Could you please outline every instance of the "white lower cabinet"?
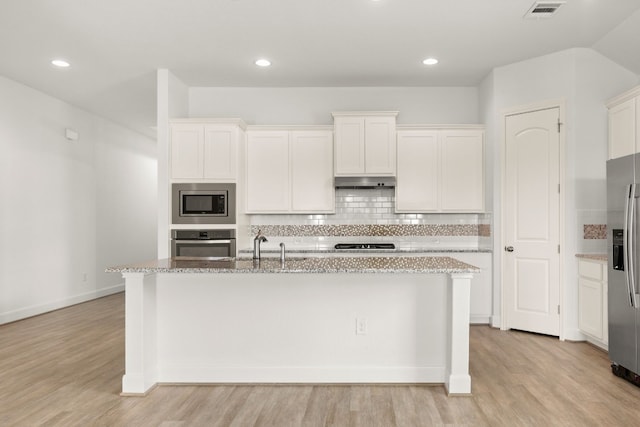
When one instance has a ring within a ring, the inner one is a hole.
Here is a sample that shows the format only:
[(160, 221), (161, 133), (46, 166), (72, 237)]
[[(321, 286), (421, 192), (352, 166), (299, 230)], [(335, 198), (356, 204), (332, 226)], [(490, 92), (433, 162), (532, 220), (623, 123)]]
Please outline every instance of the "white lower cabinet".
[(482, 212), (484, 208), (484, 154), (483, 129), (404, 129), (397, 132), (397, 164), (396, 213), (461, 212)]
[(480, 273), (475, 273), (471, 281), (470, 298), (470, 324), (490, 324), (492, 315), (492, 302), (493, 296), (492, 289), (492, 253), (455, 253), (447, 255), (464, 262), (473, 265), (481, 269)]
[(477, 267), (481, 270), (479, 273), (474, 273), (471, 280), (470, 299), (470, 324), (491, 324), (493, 291), (492, 282), (492, 254), (488, 252), (444, 252), (440, 253), (428, 254), (435, 256), (447, 256)]
[(280, 130), (250, 130), (247, 134), (247, 213), (333, 213), (335, 204), (333, 177), (333, 140), (331, 131), (317, 130), (298, 130), (294, 131)]
[(608, 305), (607, 266), (606, 262), (596, 260), (584, 259), (578, 261), (579, 310), (579, 329), (587, 338), (591, 342), (606, 349), (608, 345)]

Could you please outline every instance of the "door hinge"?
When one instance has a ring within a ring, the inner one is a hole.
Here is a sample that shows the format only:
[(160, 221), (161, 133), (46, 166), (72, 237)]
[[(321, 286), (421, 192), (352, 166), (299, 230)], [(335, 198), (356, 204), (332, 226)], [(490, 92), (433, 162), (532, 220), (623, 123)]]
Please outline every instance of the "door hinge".
[(561, 192), (560, 187), (561, 189), (560, 184), (557, 185), (558, 193), (559, 195)]
[(563, 122), (562, 124), (560, 120), (558, 117), (557, 126), (557, 130), (559, 134), (561, 131), (561, 125), (563, 125)]
[(559, 246), (558, 244), (557, 249), (559, 255), (561, 253), (560, 249), (560, 245)]
[(560, 314), (560, 305), (558, 305), (557, 308), (557, 313)]

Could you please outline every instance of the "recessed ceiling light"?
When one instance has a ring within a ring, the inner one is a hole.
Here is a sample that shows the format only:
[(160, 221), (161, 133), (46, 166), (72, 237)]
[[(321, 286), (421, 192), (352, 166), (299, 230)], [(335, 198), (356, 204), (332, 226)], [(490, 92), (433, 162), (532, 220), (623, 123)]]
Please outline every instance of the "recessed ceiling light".
[(64, 68), (69, 67), (70, 65), (70, 63), (65, 60), (61, 59), (55, 59), (51, 61), (51, 65), (52, 64), (57, 67)]
[(255, 63), (256, 65), (262, 67), (267, 67), (271, 65), (271, 63), (269, 60), (265, 59), (259, 59), (255, 61)]
[(428, 65), (434, 65), (438, 63), (439, 61), (435, 58), (428, 58), (424, 60), (423, 59), (423, 64)]

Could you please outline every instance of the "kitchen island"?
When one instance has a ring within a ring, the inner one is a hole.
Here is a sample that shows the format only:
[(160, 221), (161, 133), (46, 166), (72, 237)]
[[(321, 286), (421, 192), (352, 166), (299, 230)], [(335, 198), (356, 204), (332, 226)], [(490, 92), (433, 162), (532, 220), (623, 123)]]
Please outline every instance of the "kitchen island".
[(281, 263), (279, 259), (264, 259), (260, 262), (238, 259), (168, 259), (106, 269), (124, 275), (126, 291), (126, 366), (121, 391), (127, 395), (145, 394), (158, 383), (443, 383), (450, 394), (469, 394), (472, 388), (468, 370), (470, 281), (477, 268), (448, 257), (403, 256), (399, 257), (359, 257), (293, 258)]

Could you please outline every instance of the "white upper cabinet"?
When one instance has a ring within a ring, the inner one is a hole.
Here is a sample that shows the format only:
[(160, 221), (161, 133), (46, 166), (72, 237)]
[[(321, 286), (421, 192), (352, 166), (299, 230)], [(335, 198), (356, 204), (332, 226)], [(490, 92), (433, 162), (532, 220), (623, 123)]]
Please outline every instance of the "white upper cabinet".
[(335, 208), (335, 192), (333, 176), (333, 136), (331, 131), (296, 131), (291, 133), (290, 139), (291, 169), (291, 212), (309, 213), (326, 212), (333, 212)]
[(482, 131), (460, 130), (441, 131), (440, 137), (441, 143), (441, 162), (440, 166), (441, 174), (441, 210), (447, 212), (480, 212), (484, 210), (484, 148)]
[(183, 124), (171, 125), (171, 178), (189, 178), (194, 179), (199, 178), (203, 178), (203, 152), (204, 130), (203, 125)]
[(335, 176), (394, 176), (396, 171), (396, 120), (397, 112), (334, 112), (335, 146)]
[(440, 189), (439, 180), (440, 170), (439, 151), (439, 131), (419, 130), (413, 131), (399, 131), (397, 137), (397, 170), (396, 193), (396, 212), (430, 212), (439, 210)]
[(396, 212), (403, 213), (452, 212), (482, 212), (484, 207), (484, 132), (480, 129), (424, 129), (398, 130), (396, 201)]
[(609, 109), (609, 159), (617, 158), (632, 154), (640, 151), (640, 86), (621, 95), (611, 100), (606, 104)]
[(243, 129), (237, 124), (225, 124), (198, 122), (192, 119), (184, 119), (184, 122), (175, 122), (171, 124), (171, 178), (175, 180), (216, 181), (235, 181), (237, 177), (237, 155), (239, 142), (243, 137)]
[(247, 213), (332, 213), (335, 209), (335, 203), (333, 177), (333, 135), (331, 130), (252, 130), (247, 133)]
[(236, 175), (238, 135), (238, 128), (234, 126), (213, 126), (209, 125), (204, 127), (204, 160), (203, 175), (205, 179), (234, 179)]
[(260, 131), (256, 132), (248, 131), (247, 139), (247, 212), (264, 212), (279, 213), (286, 212), (290, 209), (289, 150), (289, 131)]

